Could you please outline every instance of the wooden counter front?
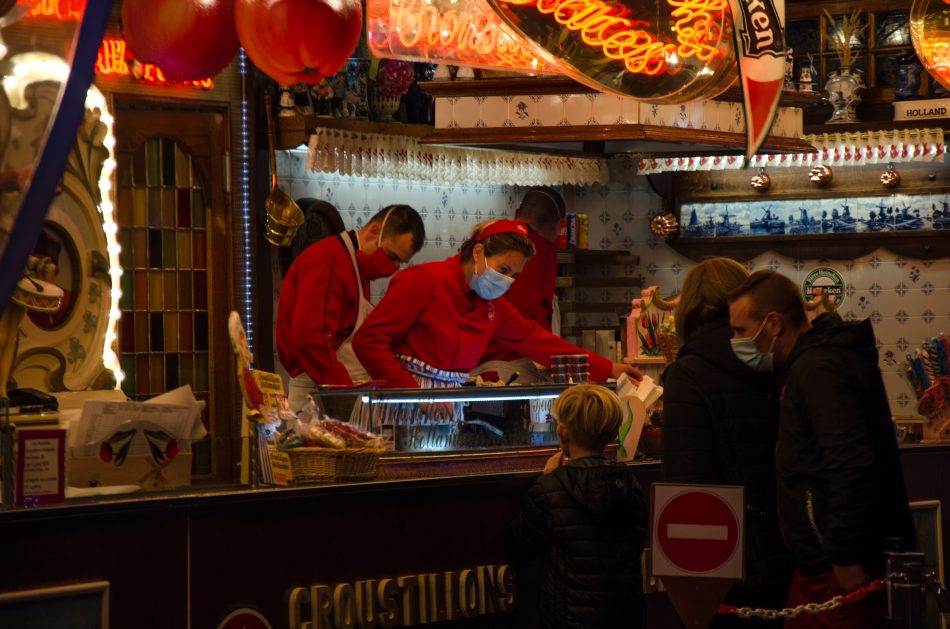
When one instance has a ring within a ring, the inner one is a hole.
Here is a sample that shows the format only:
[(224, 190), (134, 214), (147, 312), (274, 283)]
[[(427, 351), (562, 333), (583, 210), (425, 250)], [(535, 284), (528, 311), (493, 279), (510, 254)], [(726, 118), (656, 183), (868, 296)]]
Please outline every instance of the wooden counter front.
[[(526, 628), (536, 626), (537, 564), (517, 561), (506, 543), (508, 526), (537, 475), (535, 470), (259, 490), (185, 491), (110, 500), (73, 502), (56, 506), (0, 512), (0, 537), (4, 545), (0, 593), (102, 580), (110, 583), (111, 626), (119, 628), (216, 627), (234, 609), (252, 606), (275, 627), (289, 627), (289, 595), (296, 588), (469, 569), (489, 565), (512, 565), (517, 573), (517, 606), (514, 612), (432, 625), (457, 627)], [(950, 480), (937, 472), (950, 452), (945, 446), (914, 446), (901, 449), (910, 500), (950, 500)], [(651, 628), (673, 626), (665, 594), (648, 595)], [(645, 490), (661, 476), (658, 462), (637, 464), (639, 479)], [(421, 461), (403, 460), (392, 470), (402, 474)], [(950, 534), (945, 520), (943, 536)]]

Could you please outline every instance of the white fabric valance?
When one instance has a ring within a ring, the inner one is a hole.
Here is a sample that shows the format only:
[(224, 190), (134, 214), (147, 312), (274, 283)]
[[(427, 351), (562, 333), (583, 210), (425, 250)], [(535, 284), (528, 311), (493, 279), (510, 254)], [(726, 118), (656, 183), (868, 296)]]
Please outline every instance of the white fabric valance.
[(501, 185), (535, 186), (546, 185), (581, 185), (604, 184), (608, 182), (608, 168), (605, 160), (426, 145), (419, 144), (418, 139), (413, 137), (365, 133), (339, 129), (319, 128), (310, 137), (308, 166), (313, 172), (425, 182), (436, 184)]
[[(817, 153), (779, 154), (757, 154), (750, 163), (750, 167), (809, 167), (820, 164), (831, 166), (857, 166), (872, 164), (943, 161), (946, 150), (943, 129), (936, 128), (856, 132), (850, 133), (827, 133), (802, 137), (817, 148)], [(672, 157), (640, 160), (638, 170), (641, 175), (672, 171), (696, 171), (737, 169), (743, 167), (743, 157), (732, 156)]]

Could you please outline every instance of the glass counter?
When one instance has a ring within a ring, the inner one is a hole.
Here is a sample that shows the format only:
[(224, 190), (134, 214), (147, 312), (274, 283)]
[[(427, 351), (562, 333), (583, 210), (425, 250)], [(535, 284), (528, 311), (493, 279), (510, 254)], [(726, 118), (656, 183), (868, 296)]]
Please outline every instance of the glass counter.
[(322, 413), (337, 419), (343, 419), (382, 436), (389, 449), (395, 452), (448, 452), (481, 451), (491, 449), (518, 449), (528, 447), (556, 447), (558, 443), (553, 419), (550, 414), (554, 400), (571, 384), (554, 384), (530, 386), (466, 386), (442, 389), (320, 389), (310, 395)]

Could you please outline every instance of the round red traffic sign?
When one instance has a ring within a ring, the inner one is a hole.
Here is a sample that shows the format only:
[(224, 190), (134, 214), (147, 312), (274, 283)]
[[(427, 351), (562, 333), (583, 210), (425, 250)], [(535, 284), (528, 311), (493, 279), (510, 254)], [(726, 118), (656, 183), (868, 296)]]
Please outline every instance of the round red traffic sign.
[(730, 505), (717, 495), (702, 491), (690, 491), (676, 496), (663, 506), (658, 518), (656, 535), (660, 549), (669, 561), (683, 571), (695, 573), (708, 573), (724, 565), (738, 549), (739, 531), (738, 517)]

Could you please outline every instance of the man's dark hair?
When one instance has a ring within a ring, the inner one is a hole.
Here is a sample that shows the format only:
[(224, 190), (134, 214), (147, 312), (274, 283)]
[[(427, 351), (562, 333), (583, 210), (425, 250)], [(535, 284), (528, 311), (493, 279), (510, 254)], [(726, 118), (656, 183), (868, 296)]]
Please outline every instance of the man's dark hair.
[(425, 230), (422, 218), (415, 209), (410, 206), (398, 204), (385, 207), (375, 214), (370, 220), (368, 224), (385, 222), (385, 228), (382, 234), (382, 238), (389, 238), (412, 232), (413, 240), (413, 249), (416, 254), (423, 246), (425, 239)]
[(792, 325), (806, 325), (807, 321), (802, 293), (795, 283), (785, 276), (770, 270), (761, 270), (754, 273), (728, 296), (728, 301), (730, 305), (744, 295), (749, 295), (750, 299), (752, 316), (757, 319), (764, 319), (769, 312), (776, 312), (780, 314)]
[(559, 222), (566, 216), (566, 208), (564, 200), (557, 191), (549, 187), (534, 187), (526, 192), (520, 205), (515, 214), (515, 218), (523, 220), (533, 226), (544, 226)]

